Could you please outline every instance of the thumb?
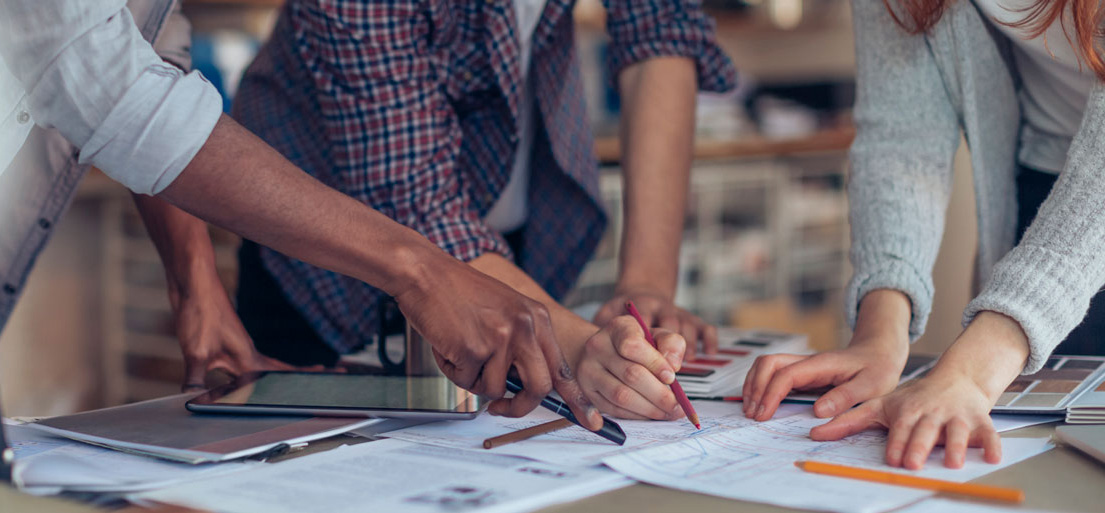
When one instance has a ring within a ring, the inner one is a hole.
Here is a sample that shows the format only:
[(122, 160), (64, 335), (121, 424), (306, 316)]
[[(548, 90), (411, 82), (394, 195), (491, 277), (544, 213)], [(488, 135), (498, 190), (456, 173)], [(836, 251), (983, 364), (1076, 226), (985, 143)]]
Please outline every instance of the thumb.
[(810, 437), (817, 441), (829, 441), (838, 440), (845, 437), (880, 425), (876, 417), (877, 408), (873, 406), (873, 401), (848, 411), (838, 416), (832, 420), (820, 426), (813, 428), (810, 432)]

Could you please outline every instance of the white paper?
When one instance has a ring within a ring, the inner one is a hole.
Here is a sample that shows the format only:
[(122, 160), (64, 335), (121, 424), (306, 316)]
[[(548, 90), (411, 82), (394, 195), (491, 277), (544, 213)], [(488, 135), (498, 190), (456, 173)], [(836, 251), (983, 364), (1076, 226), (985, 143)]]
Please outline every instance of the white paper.
[(913, 474), (931, 478), (959, 481), (967, 481), (1042, 452), (1052, 447), (1048, 439), (1003, 438), (1003, 460), (1001, 464), (993, 465), (982, 462), (980, 450), (970, 450), (964, 468), (956, 470), (943, 467), (943, 450), (935, 450), (923, 470), (914, 472), (891, 468), (884, 463), (886, 437), (884, 432), (868, 431), (833, 442), (815, 442), (808, 435), (810, 429), (827, 421), (807, 414), (793, 416), (613, 456), (604, 460), (606, 465), (634, 479), (662, 486), (731, 498), (811, 510), (861, 513), (884, 511), (907, 504), (930, 495), (928, 491), (808, 473), (794, 467), (794, 461), (813, 460)]
[(1020, 508), (1004, 507), (967, 501), (954, 500), (943, 498), (930, 498), (894, 512), (895, 513), (945, 513), (953, 511), (959, 513), (1044, 513), (1044, 510), (1031, 510)]
[(630, 485), (632, 481), (604, 468), (561, 467), (512, 457), (420, 445), (396, 440), (384, 440), (345, 447), (265, 466), (252, 472), (215, 479), (210, 479), (131, 496), (136, 502), (155, 501), (226, 513), (277, 513), (324, 512), (329, 513), (373, 511), (430, 513), (459, 511), (479, 508), (481, 512), (508, 513), (528, 511)]
[[(385, 433), (379, 436), (449, 448), (485, 451), (489, 453), (517, 456), (562, 465), (599, 465), (604, 458), (623, 452), (745, 426), (755, 422), (743, 416), (740, 403), (713, 401), (692, 401), (703, 427), (699, 431), (685, 419), (670, 421), (650, 421), (616, 420), (627, 434), (626, 445), (619, 446), (577, 426), (488, 450), (481, 448), (485, 439), (508, 433), (560, 418), (559, 416), (541, 408), (522, 418), (496, 417), (485, 413), (473, 420), (438, 422)], [(782, 404), (775, 417), (782, 417), (810, 410), (810, 405)]]
[(201, 477), (224, 474), (253, 468), (260, 463), (233, 463), (194, 465), (172, 462), (128, 454), (44, 434), (27, 426), (9, 425), (5, 429), (15, 454), (14, 479), (18, 486), (29, 493), (41, 495), (59, 493), (63, 491), (94, 492), (131, 492), (166, 486)]
[(1064, 417), (1053, 415), (1032, 415), (1010, 414), (1004, 414), (992, 413), (991, 417), (995, 430), (999, 433), (1010, 431), (1036, 425), (1062, 421)]

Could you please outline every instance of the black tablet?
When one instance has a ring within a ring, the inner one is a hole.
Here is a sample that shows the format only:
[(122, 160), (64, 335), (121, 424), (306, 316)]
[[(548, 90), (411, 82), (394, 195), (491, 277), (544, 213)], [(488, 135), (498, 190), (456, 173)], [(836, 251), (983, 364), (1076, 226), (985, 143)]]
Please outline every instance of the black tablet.
[(211, 390), (187, 402), (186, 407), (193, 412), (214, 413), (362, 417), (402, 418), (458, 420), (475, 418), (484, 406), (484, 402), (478, 396), (455, 385), (444, 377), (411, 377), (371, 375), (272, 371), (246, 374), (231, 383)]

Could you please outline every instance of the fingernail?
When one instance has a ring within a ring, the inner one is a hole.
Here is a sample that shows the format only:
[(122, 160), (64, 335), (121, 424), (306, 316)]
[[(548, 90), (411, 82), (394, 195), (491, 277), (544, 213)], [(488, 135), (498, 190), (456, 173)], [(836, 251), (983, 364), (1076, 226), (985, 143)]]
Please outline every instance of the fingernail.
[(671, 384), (675, 379), (675, 375), (672, 371), (668, 370), (663, 370), (660, 375), (660, 380), (665, 384)]
[(746, 416), (750, 418), (755, 416), (754, 414), (756, 410), (757, 403), (755, 401), (751, 401), (747, 404), (745, 412), (746, 412)]
[(600, 414), (596, 407), (592, 406), (587, 409), (587, 416), (589, 420), (592, 425), (602, 425), (602, 419)]
[(679, 358), (675, 354), (671, 353), (666, 353), (664, 356), (667, 361), (673, 368), (677, 368), (680, 364)]
[(835, 404), (830, 400), (826, 400), (820, 404), (815, 406), (817, 416), (821, 417), (825, 417), (832, 416), (835, 411)]
[(761, 404), (757, 407), (755, 415), (756, 419), (757, 418), (761, 417), (765, 410), (765, 405)]

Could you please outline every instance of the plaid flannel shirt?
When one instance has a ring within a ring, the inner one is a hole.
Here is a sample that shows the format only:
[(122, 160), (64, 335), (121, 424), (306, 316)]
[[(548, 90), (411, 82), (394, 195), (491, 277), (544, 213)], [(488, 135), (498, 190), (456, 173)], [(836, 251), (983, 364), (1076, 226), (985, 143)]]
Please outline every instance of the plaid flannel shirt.
[[(571, 0), (548, 0), (533, 38), (531, 69), (537, 115), (528, 194), (529, 213), (517, 255), (483, 220), (509, 179), (518, 139), (516, 124), (522, 83), (513, 9), (508, 0), (463, 1), (449, 0), (379, 2), (346, 0), (292, 0), (285, 6), (272, 36), (244, 77), (234, 109), (236, 118), (314, 177), (416, 230), (457, 258), (467, 262), (490, 251), (511, 259), (556, 298), (569, 290), (600, 239), (606, 223), (598, 187), (598, 169), (584, 104), (582, 82), (575, 49)], [(714, 91), (730, 89), (736, 80), (732, 65), (715, 43), (712, 24), (696, 1), (636, 0), (607, 3), (607, 27), (611, 41), (606, 59), (613, 77), (624, 67), (654, 56), (683, 56), (695, 59), (699, 88)], [(262, 259), (289, 299), (327, 343), (342, 353), (364, 346), (375, 332), (381, 291), (349, 277), (322, 270), (263, 247)]]

